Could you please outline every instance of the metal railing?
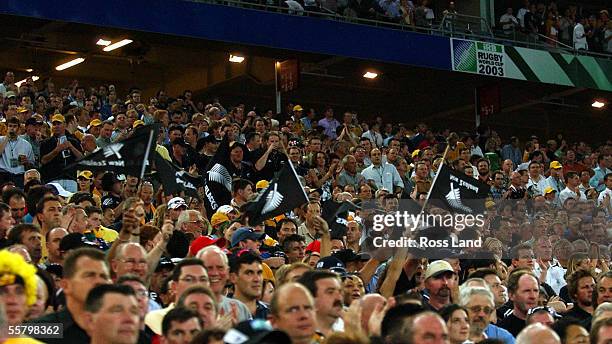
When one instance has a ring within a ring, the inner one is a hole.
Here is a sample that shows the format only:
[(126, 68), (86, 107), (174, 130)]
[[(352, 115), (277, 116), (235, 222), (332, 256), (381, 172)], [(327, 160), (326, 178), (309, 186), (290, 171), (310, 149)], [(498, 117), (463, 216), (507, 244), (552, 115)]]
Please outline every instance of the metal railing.
[[(255, 0), (251, 1), (235, 0), (183, 0), (194, 2), (245, 8), (247, 9), (281, 13), (286, 15), (305, 16), (333, 20), (341, 22), (387, 28), (396, 30), (411, 31), (424, 34), (461, 38), (522, 47), (553, 51), (576, 55), (585, 55), (612, 60), (612, 55), (574, 49), (573, 47), (538, 33), (537, 36), (527, 35), (513, 29), (512, 34), (506, 36), (503, 32), (493, 30), (487, 20), (481, 17), (453, 13), (445, 14), (440, 22), (433, 23), (429, 26), (419, 26), (408, 24), (398, 18), (388, 18), (381, 14), (374, 15), (376, 19), (370, 19), (344, 15), (325, 6), (319, 6), (313, 11), (298, 5), (300, 7), (288, 5), (288, 7), (278, 6), (275, 0)], [(332, 1), (336, 4), (348, 3), (348, 0), (317, 0), (327, 4)], [(556, 44), (547, 44), (543, 42), (550, 42)], [(296, 3), (294, 0), (286, 1)]]

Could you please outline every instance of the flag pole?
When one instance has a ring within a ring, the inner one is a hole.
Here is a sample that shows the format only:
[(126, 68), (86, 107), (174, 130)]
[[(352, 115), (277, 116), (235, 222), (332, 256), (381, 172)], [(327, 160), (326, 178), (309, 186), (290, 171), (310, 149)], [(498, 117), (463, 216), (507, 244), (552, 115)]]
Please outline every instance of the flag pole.
[(151, 146), (154, 133), (156, 131), (155, 128), (151, 128), (149, 135), (148, 143), (146, 149), (142, 167), (139, 180), (142, 182), (146, 168), (146, 164), (148, 161)]
[(437, 170), (431, 185), (429, 189), (424, 203), (419, 214), (424, 212), (425, 209), (428, 203), (430, 198), (431, 192), (433, 189), (437, 180), (443, 165), (444, 165), (445, 161), (450, 145), (447, 141), (447, 145), (443, 154), (441, 163)]

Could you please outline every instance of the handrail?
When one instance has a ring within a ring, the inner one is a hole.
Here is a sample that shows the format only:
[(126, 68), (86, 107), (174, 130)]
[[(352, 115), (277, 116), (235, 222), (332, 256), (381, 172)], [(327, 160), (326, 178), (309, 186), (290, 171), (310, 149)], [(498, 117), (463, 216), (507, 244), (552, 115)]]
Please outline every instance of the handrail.
[[(492, 29), (486, 19), (480, 17), (462, 14), (450, 14), (453, 16), (460, 16), (468, 18), (477, 18), (485, 24), (488, 32), (491, 36), (486, 36), (471, 32), (457, 32), (446, 30), (442, 25), (447, 15), (444, 16), (439, 27), (430, 26), (424, 27), (386, 21), (355, 17), (350, 17), (339, 14), (328, 9), (323, 9), (326, 11), (317, 12), (304, 9), (300, 10), (264, 3), (248, 2), (240, 0), (182, 0), (193, 2), (204, 3), (227, 6), (236, 6), (252, 10), (269, 11), (273, 11), (287, 15), (302, 16), (308, 16), (322, 18), (355, 24), (389, 28), (403, 31), (408, 30), (423, 34), (436, 35), (465, 38), (515, 46), (521, 46), (530, 48), (534, 47), (546, 50), (558, 50), (565, 53), (598, 57), (612, 60), (612, 54), (604, 54), (581, 50), (579, 51), (563, 43), (542, 35), (545, 39), (554, 41), (564, 48), (554, 48), (541, 43), (516, 40), (500, 37), (494, 34)], [(266, 0), (256, 0), (259, 1), (268, 1)]]

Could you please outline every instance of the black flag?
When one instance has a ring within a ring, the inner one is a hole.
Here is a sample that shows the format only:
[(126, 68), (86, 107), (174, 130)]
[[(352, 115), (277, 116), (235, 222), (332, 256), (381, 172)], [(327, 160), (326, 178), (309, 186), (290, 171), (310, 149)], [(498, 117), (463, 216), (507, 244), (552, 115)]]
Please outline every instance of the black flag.
[(71, 175), (77, 170), (87, 170), (94, 171), (98, 170), (113, 171), (117, 173), (135, 176), (141, 176), (145, 163), (148, 159), (150, 153), (155, 151), (156, 141), (156, 136), (159, 125), (147, 125), (149, 126), (140, 127), (129, 137), (123, 140), (109, 144), (107, 147), (100, 148), (92, 153), (83, 157), (72, 164), (64, 168), (61, 172)]
[(361, 208), (350, 201), (345, 201), (341, 203), (331, 200), (329, 200), (322, 203), (322, 218), (328, 223), (332, 237), (340, 238), (346, 235), (346, 226), (349, 213)]
[(271, 182), (267, 188), (259, 195), (255, 201), (249, 203), (246, 207), (245, 212), (249, 219), (249, 224), (254, 225), (276, 216), (290, 211), (308, 202), (308, 199), (294, 169), (289, 161), (283, 167), (278, 174)]
[(193, 176), (171, 162), (165, 159), (155, 152), (154, 159), (158, 177), (163, 186), (165, 193), (177, 196), (182, 192), (189, 196), (199, 198), (198, 188), (204, 186), (204, 179), (199, 176)]
[(442, 207), (454, 213), (477, 214), (482, 214), (485, 208), (485, 201), (488, 195), (490, 186), (479, 180), (461, 173), (456, 172), (450, 169), (444, 164), (442, 164), (430, 193), (429, 200), (432, 204)]
[(230, 157), (229, 142), (226, 135), (219, 146), (215, 154), (206, 167), (206, 173), (204, 177), (204, 188), (205, 196), (204, 201), (208, 216), (212, 216), (220, 206), (230, 204), (232, 197), (231, 193), (232, 189), (232, 177), (229, 171), (230, 163)]

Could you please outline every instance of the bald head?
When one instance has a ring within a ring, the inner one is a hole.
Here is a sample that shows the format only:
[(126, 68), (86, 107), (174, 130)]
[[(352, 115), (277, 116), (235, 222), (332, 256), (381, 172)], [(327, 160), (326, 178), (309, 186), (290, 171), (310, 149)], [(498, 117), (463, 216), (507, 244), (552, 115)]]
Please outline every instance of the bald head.
[(382, 295), (374, 293), (376, 294), (367, 294), (361, 298), (361, 305), (362, 309), (361, 324), (363, 329), (367, 334), (368, 328), (368, 323), (373, 312), (379, 307), (384, 308), (387, 302), (385, 298)]
[(519, 334), (516, 339), (516, 344), (561, 344), (560, 338), (553, 330), (546, 326), (540, 323), (536, 323), (528, 326), (522, 330)]

